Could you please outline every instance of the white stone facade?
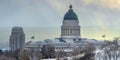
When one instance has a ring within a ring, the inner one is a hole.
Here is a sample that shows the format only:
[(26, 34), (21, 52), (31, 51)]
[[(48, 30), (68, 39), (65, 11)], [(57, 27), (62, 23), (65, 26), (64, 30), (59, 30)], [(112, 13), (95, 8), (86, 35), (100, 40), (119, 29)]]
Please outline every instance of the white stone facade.
[(77, 20), (65, 20), (64, 19), (63, 24), (61, 27), (61, 38), (78, 38), (79, 37), (80, 39), (80, 30), (79, 21)]
[(75, 40), (80, 40), (81, 36), (80, 38), (81, 34), (80, 36), (80, 30), (79, 21), (77, 20), (63, 20), (63, 25), (61, 27), (61, 38), (67, 42), (71, 42), (72, 39), (72, 41)]

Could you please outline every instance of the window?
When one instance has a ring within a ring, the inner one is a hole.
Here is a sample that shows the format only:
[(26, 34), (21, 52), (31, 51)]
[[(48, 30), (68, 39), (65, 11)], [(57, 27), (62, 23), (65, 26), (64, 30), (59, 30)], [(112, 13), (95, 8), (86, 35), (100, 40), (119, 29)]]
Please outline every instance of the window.
[(76, 41), (76, 39), (73, 39), (73, 41)]
[(81, 41), (81, 39), (78, 40)]

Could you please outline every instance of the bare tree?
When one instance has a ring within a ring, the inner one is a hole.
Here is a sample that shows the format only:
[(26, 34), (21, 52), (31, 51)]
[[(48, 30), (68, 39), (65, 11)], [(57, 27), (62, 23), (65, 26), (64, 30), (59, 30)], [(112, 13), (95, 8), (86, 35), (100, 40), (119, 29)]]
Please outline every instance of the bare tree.
[(43, 56), (43, 58), (55, 58), (55, 47), (54, 46), (49, 44), (50, 45), (44, 45), (42, 48), (41, 52)]
[(85, 55), (78, 60), (94, 60), (94, 53), (93, 53), (96, 48), (95, 47), (93, 44), (89, 44), (87, 45), (86, 45), (82, 51), (81, 52), (81, 53), (85, 53)]
[(74, 48), (73, 51), (72, 55), (74, 56), (80, 54), (80, 49), (78, 48)]
[(20, 60), (30, 60), (30, 58), (29, 58), (30, 56), (29, 52), (26, 50), (22, 50), (24, 51), (20, 51)]
[(103, 49), (104, 53), (103, 59), (106, 60), (113, 60), (111, 59), (115, 60), (119, 60), (118, 59), (120, 55), (119, 51), (120, 52), (119, 48), (120, 49), (119, 45), (118, 44), (118, 38), (115, 38), (113, 42), (109, 42), (106, 44), (102, 46), (102, 51)]

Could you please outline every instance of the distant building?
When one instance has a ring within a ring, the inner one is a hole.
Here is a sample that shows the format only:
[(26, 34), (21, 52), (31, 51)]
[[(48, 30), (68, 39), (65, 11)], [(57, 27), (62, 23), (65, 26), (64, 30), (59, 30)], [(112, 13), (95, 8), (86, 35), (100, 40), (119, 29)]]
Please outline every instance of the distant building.
[(77, 14), (73, 11), (72, 6), (71, 4), (67, 13), (66, 13), (63, 19), (63, 23), (61, 27), (61, 37), (60, 38), (50, 39), (46, 39), (42, 41), (38, 41), (34, 42), (30, 41), (25, 44), (25, 49), (32, 50), (41, 50), (41, 48), (45, 45), (51, 45), (55, 47), (55, 51), (59, 51), (70, 52), (74, 51), (74, 49), (77, 49), (75, 48), (80, 49), (84, 49), (85, 47), (86, 46), (90, 44), (92, 44), (96, 47), (98, 48), (102, 45), (106, 43), (102, 41), (98, 41), (94, 39), (81, 38), (80, 29), (80, 27), (77, 15), (75, 15)]
[(80, 27), (77, 15), (76, 14), (73, 10), (72, 8), (72, 4), (71, 6), (70, 4), (68, 12), (66, 13), (63, 19), (63, 25), (61, 27), (61, 39), (65, 40), (66, 42), (70, 42), (70, 40), (80, 40)]
[(12, 30), (9, 41), (10, 50), (13, 50), (14, 51), (18, 49), (23, 49), (24, 48), (25, 40), (25, 35), (22, 27), (13, 27)]

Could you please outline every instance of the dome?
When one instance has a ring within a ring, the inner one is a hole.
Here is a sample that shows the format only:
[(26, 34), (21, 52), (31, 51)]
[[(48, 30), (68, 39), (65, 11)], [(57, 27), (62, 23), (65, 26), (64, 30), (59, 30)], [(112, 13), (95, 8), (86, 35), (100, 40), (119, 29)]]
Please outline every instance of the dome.
[(72, 6), (71, 4), (70, 7), (69, 11), (65, 14), (64, 19), (65, 20), (78, 20), (78, 18), (75, 12), (73, 11)]

